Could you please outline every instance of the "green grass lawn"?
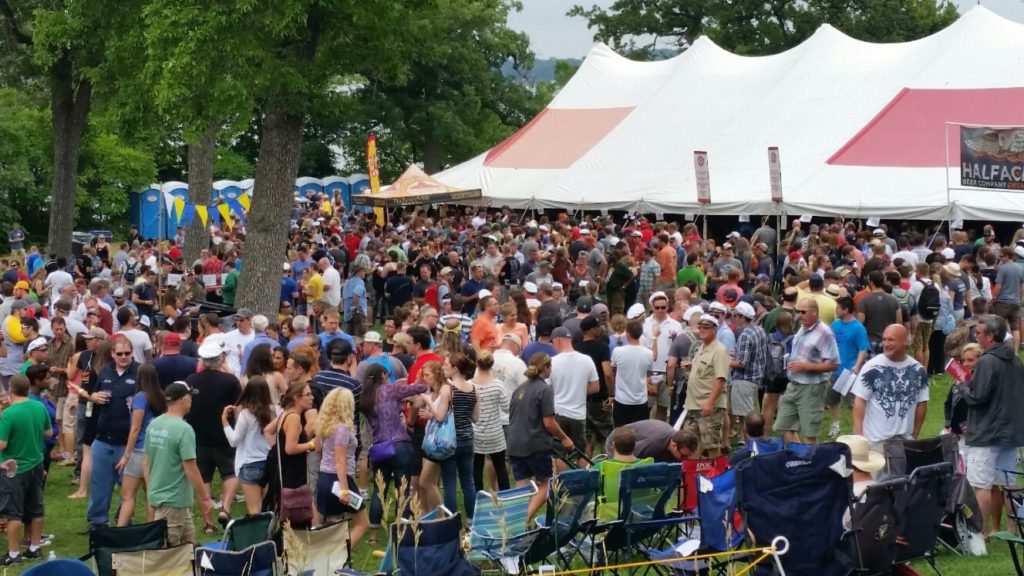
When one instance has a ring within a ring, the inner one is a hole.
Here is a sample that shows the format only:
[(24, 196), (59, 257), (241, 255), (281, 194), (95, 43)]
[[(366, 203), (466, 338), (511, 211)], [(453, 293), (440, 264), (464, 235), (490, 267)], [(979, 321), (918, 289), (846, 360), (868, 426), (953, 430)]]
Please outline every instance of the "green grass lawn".
[[(77, 557), (87, 552), (87, 536), (79, 533), (86, 527), (85, 518), (86, 500), (68, 500), (66, 496), (74, 490), (71, 481), (71, 467), (53, 466), (46, 492), (46, 532), (57, 535), (51, 548), (44, 548), (44, 556), (52, 549), (61, 557)], [(1014, 572), (1006, 545), (1000, 542), (989, 542), (989, 556), (980, 558), (970, 558), (958, 557), (945, 550), (940, 551), (938, 563), (944, 574), (957, 576), (1008, 575)], [(941, 432), (943, 421), (942, 403), (949, 389), (950, 381), (948, 377), (932, 378), (931, 399), (923, 432), (923, 436), (933, 436)], [(364, 542), (352, 552), (354, 568), (374, 573), (380, 560), (371, 554), (372, 548)], [(843, 431), (848, 434), (852, 429), (849, 410), (843, 409)], [(3, 571), (0, 576), (19, 574), (32, 564), (22, 566)], [(201, 520), (197, 520), (197, 529), (201, 541), (216, 540), (220, 535), (206, 536), (201, 534)], [(915, 567), (924, 575), (931, 572), (924, 562), (918, 562)], [(245, 508), (237, 503), (232, 511), (240, 515)], [(136, 516), (138, 522), (143, 520), (141, 501)], [(827, 436), (828, 418), (824, 423), (822, 438)]]

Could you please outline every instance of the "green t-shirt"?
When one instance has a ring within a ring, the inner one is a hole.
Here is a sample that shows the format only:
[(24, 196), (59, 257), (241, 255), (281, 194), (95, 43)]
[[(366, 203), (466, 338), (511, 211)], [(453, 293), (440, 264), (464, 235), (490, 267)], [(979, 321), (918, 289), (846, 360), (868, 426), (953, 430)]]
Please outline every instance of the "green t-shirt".
[(153, 419), (146, 433), (144, 450), (148, 458), (149, 470), (148, 495), (150, 504), (155, 507), (190, 508), (193, 503), (193, 488), (185, 475), (183, 462), (196, 459), (196, 442), (194, 429), (182, 418), (165, 414)]
[(682, 287), (691, 282), (695, 284), (699, 287), (705, 284), (705, 276), (703, 272), (699, 267), (687, 265), (678, 271), (676, 281), (677, 287)]
[(31, 470), (43, 462), (44, 450), (44, 433), (52, 427), (46, 408), (39, 402), (28, 400), (17, 402), (5, 409), (0, 416), (0, 440), (7, 441), (7, 448), (0, 453), (0, 461), (14, 459), (17, 463), (17, 473), (21, 474)]
[(235, 296), (239, 274), (237, 270), (232, 270), (225, 278), (221, 290), (223, 303), (230, 306), (233, 306), (235, 301)]

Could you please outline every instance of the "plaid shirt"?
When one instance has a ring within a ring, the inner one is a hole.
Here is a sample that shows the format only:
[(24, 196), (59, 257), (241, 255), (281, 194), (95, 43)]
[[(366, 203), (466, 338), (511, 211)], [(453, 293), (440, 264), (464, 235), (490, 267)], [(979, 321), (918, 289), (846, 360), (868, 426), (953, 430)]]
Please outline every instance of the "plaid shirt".
[(653, 258), (643, 263), (639, 271), (638, 290), (640, 294), (645, 294), (650, 293), (653, 289), (655, 281), (661, 272), (661, 265)]
[[(837, 344), (835, 337), (829, 326), (819, 320), (816, 324), (808, 330), (801, 326), (792, 341), (792, 349), (789, 360), (793, 361), (824, 362), (839, 362), (839, 356)], [(791, 382), (799, 384), (815, 384), (829, 380), (830, 373), (824, 372), (819, 373), (795, 372), (787, 370), (788, 377)]]
[(743, 380), (760, 385), (764, 377), (765, 366), (767, 362), (767, 355), (768, 337), (764, 330), (759, 326), (751, 324), (742, 331), (737, 340), (735, 351), (735, 359), (743, 363), (745, 368), (731, 368), (730, 380)]

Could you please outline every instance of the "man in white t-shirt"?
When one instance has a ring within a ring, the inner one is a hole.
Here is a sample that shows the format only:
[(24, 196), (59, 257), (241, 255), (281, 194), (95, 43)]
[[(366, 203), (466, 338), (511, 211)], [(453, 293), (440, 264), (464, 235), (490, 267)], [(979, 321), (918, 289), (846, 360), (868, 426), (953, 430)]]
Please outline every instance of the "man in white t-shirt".
[(44, 286), (50, 288), (51, 300), (55, 300), (60, 297), (61, 292), (65, 286), (73, 284), (75, 279), (63, 268), (59, 267), (48, 273), (44, 282)]
[(337, 269), (332, 266), (327, 258), (321, 258), (318, 263), (323, 280), (323, 294), (322, 299), (331, 308), (338, 308), (341, 302), (342, 296), (342, 282), (340, 274)]
[(118, 333), (123, 335), (132, 343), (134, 360), (141, 364), (149, 361), (152, 357), (152, 342), (148, 333), (142, 330), (138, 329), (137, 324), (138, 317), (130, 308), (124, 307), (119, 309), (116, 316), (120, 327)]
[(252, 324), (253, 312), (247, 308), (239, 308), (235, 315), (235, 322), (236, 328), (220, 336), (227, 349), (226, 365), (235, 376), (239, 377), (244, 369), (241, 365), (241, 359), (246, 345), (256, 337)]
[[(493, 366), (490, 373), (494, 379), (502, 382), (510, 398), (517, 388), (527, 381), (526, 372), (526, 365), (520, 357), (522, 346), (521, 338), (515, 334), (506, 334), (502, 339), (500, 348), (493, 353)], [(507, 426), (509, 422), (508, 406), (503, 406), (501, 413), (502, 426)]]
[[(572, 341), (572, 333), (564, 327), (557, 327), (552, 334), (552, 342), (558, 354), (552, 358), (550, 382), (553, 391), (556, 419), (560, 427), (572, 440), (576, 447), (586, 447), (586, 419), (587, 395), (597, 393), (599, 389), (599, 378), (596, 367), (592, 358), (575, 350)], [(568, 468), (564, 460), (568, 454), (561, 448), (556, 449), (556, 465), (560, 472)], [(586, 463), (581, 457), (577, 463), (580, 468), (585, 467)]]
[(613, 400), (613, 421), (616, 428), (635, 422), (645, 420), (649, 417), (648, 394), (648, 373), (654, 365), (654, 356), (652, 351), (641, 343), (643, 332), (643, 325), (640, 320), (633, 319), (627, 322), (626, 329), (627, 343), (614, 349), (611, 356), (611, 362), (614, 373), (614, 385), (609, 394)]
[(885, 329), (882, 340), (883, 354), (877, 355), (865, 363), (861, 369), (852, 390), (855, 397), (853, 409), (854, 433), (866, 437), (877, 450), (885, 440), (896, 437), (917, 438), (925, 417), (929, 395), (927, 371), (917, 360), (907, 354), (907, 331), (903, 324), (892, 324)]
[(656, 405), (655, 419), (666, 421), (671, 399), (671, 392), (665, 378), (667, 360), (672, 341), (684, 332), (680, 323), (669, 316), (669, 303), (667, 295), (660, 291), (650, 295), (649, 302), (652, 309), (652, 315), (644, 321), (642, 341), (643, 345), (649, 347), (654, 354), (653, 374), (651, 378), (651, 385), (656, 388), (656, 393), (652, 395), (652, 404)]

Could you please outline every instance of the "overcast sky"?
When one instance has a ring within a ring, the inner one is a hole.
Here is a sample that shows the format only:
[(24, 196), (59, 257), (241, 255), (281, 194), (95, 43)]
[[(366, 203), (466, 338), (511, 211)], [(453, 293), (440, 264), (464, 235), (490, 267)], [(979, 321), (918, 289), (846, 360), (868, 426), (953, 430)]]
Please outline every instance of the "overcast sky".
[[(577, 58), (585, 55), (592, 44), (593, 32), (587, 28), (586, 19), (566, 17), (566, 13), (575, 3), (588, 7), (595, 4), (604, 7), (610, 6), (615, 0), (523, 0), (523, 11), (509, 16), (509, 23), (512, 28), (526, 32), (531, 38), (533, 48), (539, 57)], [(1011, 19), (1024, 22), (1024, 0), (980, 0), (982, 4), (997, 13)], [(956, 0), (962, 11), (968, 9), (979, 3), (978, 0)]]

